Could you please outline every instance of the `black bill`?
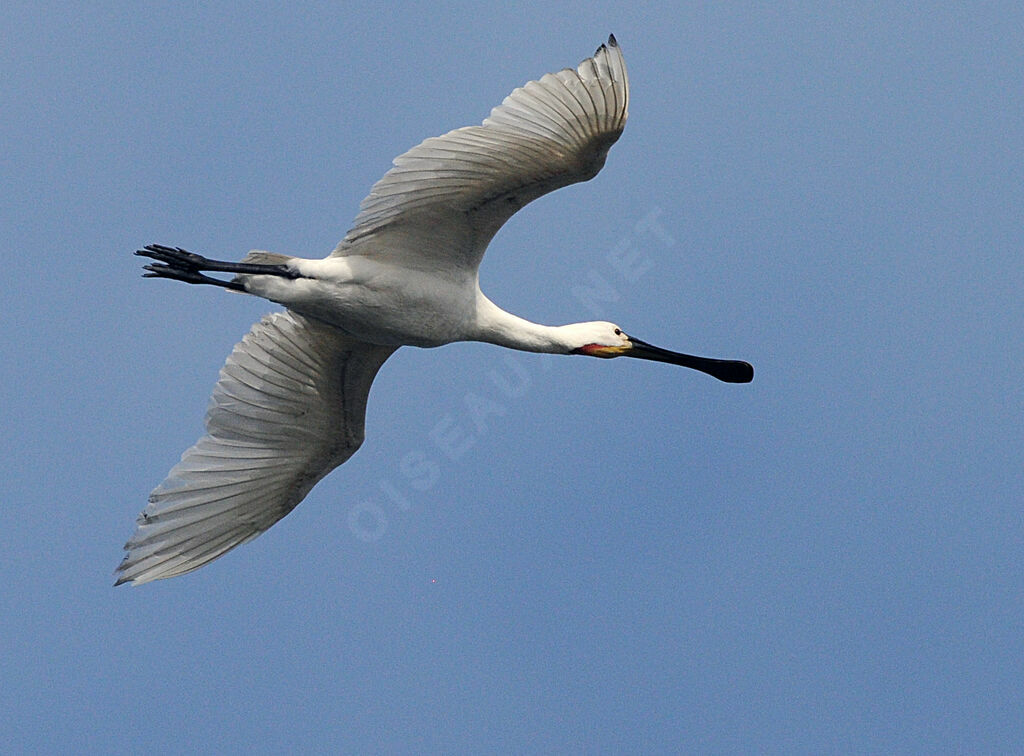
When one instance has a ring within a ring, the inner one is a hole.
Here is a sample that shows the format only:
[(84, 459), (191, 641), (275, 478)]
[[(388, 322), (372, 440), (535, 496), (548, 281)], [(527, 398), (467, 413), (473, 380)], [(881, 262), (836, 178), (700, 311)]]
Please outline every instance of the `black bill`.
[(715, 359), (674, 352), (650, 344), (635, 338), (630, 337), (631, 348), (623, 352), (623, 356), (675, 364), (703, 372), (725, 382), (736, 383), (746, 383), (753, 380), (753, 367), (745, 361)]

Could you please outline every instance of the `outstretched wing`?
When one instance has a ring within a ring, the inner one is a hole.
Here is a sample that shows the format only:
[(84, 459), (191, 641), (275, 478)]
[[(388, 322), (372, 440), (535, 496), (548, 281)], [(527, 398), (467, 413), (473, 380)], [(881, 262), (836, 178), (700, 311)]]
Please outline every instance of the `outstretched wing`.
[(137, 521), (138, 528), (125, 547), (127, 554), (118, 568), (118, 583), (141, 583), (190, 572), (259, 535), (292, 510), (322, 477), (349, 458), (363, 441), (366, 402), (370, 386), (381, 365), (395, 349), (353, 341), (333, 329), (289, 311), (269, 315), (255, 325), (228, 357), (212, 395), (206, 418), (207, 434), (188, 450), (152, 494)]
[(434, 269), (439, 265), (476, 269), (491, 238), (512, 215), (529, 202), (553, 190), (594, 177), (603, 165), (608, 151), (621, 134), (627, 118), (628, 82), (623, 56), (613, 36), (577, 68), (546, 75), (513, 91), (481, 125), (462, 128), (427, 140), (395, 159), (393, 168), (374, 185), (350, 231), (332, 254), (388, 255), (405, 264), (415, 264), (415, 258), (425, 258)]

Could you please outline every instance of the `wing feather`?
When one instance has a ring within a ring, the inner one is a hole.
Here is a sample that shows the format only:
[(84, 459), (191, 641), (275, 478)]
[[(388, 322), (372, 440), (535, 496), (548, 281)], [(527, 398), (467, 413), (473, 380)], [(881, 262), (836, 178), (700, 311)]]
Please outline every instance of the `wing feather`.
[(349, 458), (363, 441), (366, 398), (377, 371), (394, 349), (355, 342), (331, 328), (288, 311), (271, 315), (258, 322), (227, 358), (212, 396), (206, 418), (207, 434), (191, 447), (152, 494), (137, 523), (137, 530), (125, 546), (127, 552), (117, 582), (141, 583), (190, 572), (260, 534), (292, 510), (322, 477)]
[(394, 167), (370, 190), (351, 229), (332, 254), (388, 255), (399, 261), (432, 256), (438, 264), (475, 270), (489, 241), (508, 218), (533, 199), (561, 187), (592, 178), (602, 167), (609, 149), (622, 132), (628, 115), (628, 79), (623, 56), (613, 36), (578, 67), (548, 74), (513, 91), (480, 126), (465, 127), (425, 141), (394, 160)]

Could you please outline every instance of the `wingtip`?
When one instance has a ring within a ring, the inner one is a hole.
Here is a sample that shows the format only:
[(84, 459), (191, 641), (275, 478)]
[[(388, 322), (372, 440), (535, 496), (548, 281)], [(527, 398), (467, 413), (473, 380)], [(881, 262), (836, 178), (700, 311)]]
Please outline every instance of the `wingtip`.
[[(127, 573), (133, 565), (129, 564), (127, 554), (114, 570), (113, 573), (116, 579), (114, 587), (126, 584), (137, 585), (137, 575), (131, 575)], [(129, 543), (126, 543), (124, 547), (127, 550), (131, 549)]]
[(614, 49), (618, 48), (618, 43), (613, 33), (609, 35), (607, 42), (600, 45), (597, 49), (594, 54), (595, 56), (599, 54), (603, 51), (610, 49)]

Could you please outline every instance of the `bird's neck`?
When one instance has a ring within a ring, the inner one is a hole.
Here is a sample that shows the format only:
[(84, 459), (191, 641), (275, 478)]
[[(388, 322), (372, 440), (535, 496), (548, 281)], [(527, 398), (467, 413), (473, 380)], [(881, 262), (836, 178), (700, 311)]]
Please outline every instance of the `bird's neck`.
[(567, 353), (567, 347), (561, 335), (561, 327), (538, 324), (504, 311), (480, 293), (477, 300), (476, 332), (472, 340), (485, 342), (523, 351), (547, 353)]

